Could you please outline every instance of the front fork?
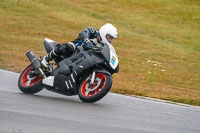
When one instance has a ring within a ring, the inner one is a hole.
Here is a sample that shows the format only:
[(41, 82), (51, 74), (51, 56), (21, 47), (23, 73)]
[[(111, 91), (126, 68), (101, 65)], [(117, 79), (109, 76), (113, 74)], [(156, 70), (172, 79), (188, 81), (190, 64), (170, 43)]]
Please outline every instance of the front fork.
[(91, 79), (90, 84), (94, 84), (95, 76), (96, 76), (96, 72), (94, 71), (93, 71)]
[(87, 82), (91, 85), (94, 84), (96, 73), (94, 70), (91, 75), (87, 78)]
[(43, 78), (46, 78), (47, 77), (43, 70), (42, 71), (41, 67), (38, 67), (38, 71), (41, 73)]

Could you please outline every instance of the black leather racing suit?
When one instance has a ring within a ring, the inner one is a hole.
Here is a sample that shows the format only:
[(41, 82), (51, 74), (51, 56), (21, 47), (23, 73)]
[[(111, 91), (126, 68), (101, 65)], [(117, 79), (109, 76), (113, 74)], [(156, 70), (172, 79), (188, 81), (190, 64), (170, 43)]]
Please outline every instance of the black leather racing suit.
[(56, 48), (49, 53), (49, 59), (55, 58), (59, 59), (59, 58), (61, 55), (65, 57), (68, 57), (75, 52), (76, 47), (81, 46), (83, 46), (83, 43), (85, 48), (93, 47), (94, 44), (89, 41), (89, 39), (93, 39), (97, 38), (98, 34), (98, 30), (97, 30), (92, 27), (90, 27), (85, 29), (81, 32), (80, 32), (78, 37), (74, 40), (61, 45), (60, 44), (56, 46)]

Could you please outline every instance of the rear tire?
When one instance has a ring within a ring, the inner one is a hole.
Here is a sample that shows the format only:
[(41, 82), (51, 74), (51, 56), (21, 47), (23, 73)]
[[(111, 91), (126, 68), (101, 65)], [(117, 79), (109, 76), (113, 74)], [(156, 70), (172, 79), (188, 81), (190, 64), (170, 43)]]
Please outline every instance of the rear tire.
[(101, 73), (96, 73), (95, 81), (94, 84), (90, 85), (87, 80), (89, 78), (87, 77), (85, 78), (80, 85), (78, 93), (79, 97), (83, 102), (92, 103), (97, 101), (103, 98), (109, 91), (112, 85), (112, 76), (107, 74)]
[(41, 74), (36, 76), (32, 76), (27, 73), (32, 69), (32, 65), (30, 65), (26, 67), (20, 75), (19, 79), (18, 80), (18, 86), (20, 90), (24, 93), (29, 94), (34, 94), (42, 90), (43, 89), (41, 85), (42, 85), (42, 78)]

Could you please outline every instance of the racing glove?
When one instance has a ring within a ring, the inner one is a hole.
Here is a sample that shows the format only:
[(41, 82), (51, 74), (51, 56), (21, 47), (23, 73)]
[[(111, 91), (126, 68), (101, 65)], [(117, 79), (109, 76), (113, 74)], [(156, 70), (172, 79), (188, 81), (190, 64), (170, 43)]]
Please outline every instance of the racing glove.
[(85, 40), (84, 38), (84, 41), (83, 48), (87, 50), (92, 48), (94, 45), (90, 40), (86, 38)]

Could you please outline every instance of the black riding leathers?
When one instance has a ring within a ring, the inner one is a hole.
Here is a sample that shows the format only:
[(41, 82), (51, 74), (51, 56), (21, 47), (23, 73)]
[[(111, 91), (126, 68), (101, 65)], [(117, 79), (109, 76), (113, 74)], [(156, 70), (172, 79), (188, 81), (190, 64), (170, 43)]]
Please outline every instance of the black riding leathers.
[(92, 27), (90, 27), (85, 29), (81, 32), (80, 32), (78, 37), (74, 40), (61, 45), (60, 44), (47, 55), (46, 58), (47, 58), (46, 61), (49, 61), (53, 59), (54, 58), (59, 58), (59, 56), (64, 55), (62, 56), (67, 57), (74, 53), (74, 52), (76, 48), (76, 47), (81, 46), (82, 46), (86, 49), (88, 49), (94, 46), (95, 45), (96, 45), (94, 41), (90, 41), (90, 39), (96, 39), (98, 35), (98, 30), (97, 30)]

